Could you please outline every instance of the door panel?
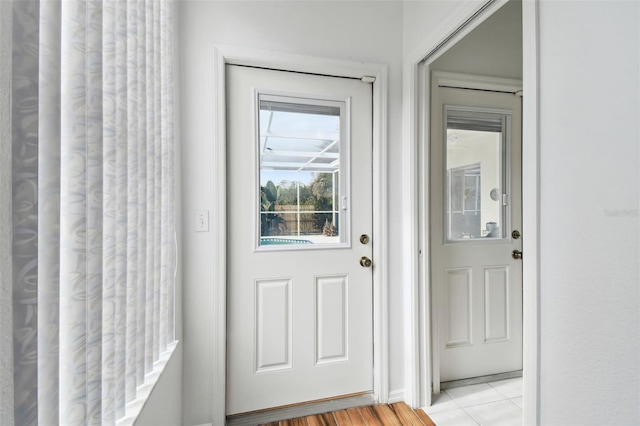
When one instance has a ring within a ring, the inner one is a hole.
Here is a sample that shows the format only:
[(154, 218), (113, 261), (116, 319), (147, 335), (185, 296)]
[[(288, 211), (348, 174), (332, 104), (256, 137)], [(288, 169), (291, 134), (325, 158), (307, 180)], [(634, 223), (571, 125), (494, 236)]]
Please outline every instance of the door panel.
[(316, 364), (324, 364), (348, 360), (349, 356), (348, 307), (348, 275), (337, 275), (336, 276), (316, 277), (316, 342)]
[(255, 311), (256, 315), (255, 332), (256, 364), (255, 373), (280, 370), (291, 368), (292, 364), (292, 279), (268, 279), (264, 280), (256, 279), (255, 284), (256, 292)]
[(510, 324), (509, 293), (509, 270), (508, 266), (484, 267), (484, 286), (485, 302), (484, 307), (485, 317), (484, 322), (485, 326), (484, 329), (485, 333), (484, 338), (484, 343), (506, 341), (509, 339)]
[(441, 382), (520, 370), (522, 365), (522, 261), (512, 259), (512, 251), (521, 249), (521, 239), (512, 239), (511, 230), (521, 230), (521, 150), (520, 99), (513, 94), (435, 87), (432, 95), (431, 138), (431, 236), (434, 339), (438, 362), (435, 366)]
[(357, 238), (363, 233), (372, 237), (372, 96), (371, 85), (355, 80), (234, 66), (227, 66), (228, 198), (228, 223), (227, 415), (235, 414), (363, 392), (371, 392), (373, 385), (372, 306), (372, 268), (361, 267), (359, 259), (372, 256), (372, 242), (361, 244)]

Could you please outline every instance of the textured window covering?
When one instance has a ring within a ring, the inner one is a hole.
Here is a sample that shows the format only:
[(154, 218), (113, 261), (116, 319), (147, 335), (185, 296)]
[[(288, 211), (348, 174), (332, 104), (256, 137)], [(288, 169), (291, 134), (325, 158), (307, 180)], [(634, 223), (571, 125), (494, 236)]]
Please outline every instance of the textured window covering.
[(160, 356), (174, 343), (175, 229), (173, 62), (173, 0), (0, 0), (0, 54), (2, 77), (0, 81), (1, 169), (0, 274), (0, 425), (113, 424), (125, 415), (126, 404), (138, 398), (137, 390)]

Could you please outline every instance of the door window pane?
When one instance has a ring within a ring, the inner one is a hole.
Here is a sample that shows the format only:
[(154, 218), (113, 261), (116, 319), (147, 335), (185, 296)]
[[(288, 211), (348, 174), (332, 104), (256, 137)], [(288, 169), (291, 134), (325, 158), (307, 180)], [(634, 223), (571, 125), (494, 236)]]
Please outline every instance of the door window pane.
[(344, 116), (344, 103), (280, 97), (271, 95), (261, 95), (259, 101), (259, 161), (260, 207), (259, 246), (288, 245), (333, 244), (344, 242), (340, 219), (339, 201), (344, 193), (341, 180), (342, 123)]
[(506, 169), (505, 164), (505, 126), (508, 119), (505, 115), (456, 110), (451, 108), (445, 108), (446, 120), (446, 189), (446, 241), (463, 241), (482, 238), (500, 239), (505, 237), (505, 210), (504, 202)]

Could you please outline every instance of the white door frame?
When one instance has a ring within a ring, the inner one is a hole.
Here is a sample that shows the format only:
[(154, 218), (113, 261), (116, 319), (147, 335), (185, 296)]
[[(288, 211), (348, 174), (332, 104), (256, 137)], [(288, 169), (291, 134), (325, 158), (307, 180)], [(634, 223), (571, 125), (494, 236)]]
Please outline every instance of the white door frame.
[(387, 231), (387, 102), (388, 68), (384, 65), (314, 57), (223, 45), (215, 45), (213, 51), (214, 96), (213, 114), (214, 126), (212, 164), (214, 168), (214, 206), (212, 223), (214, 251), (213, 264), (214, 268), (213, 299), (214, 312), (212, 328), (213, 336), (213, 425), (224, 425), (226, 421), (226, 307), (227, 259), (226, 249), (227, 233), (226, 201), (227, 193), (226, 144), (226, 78), (225, 65), (231, 64), (351, 78), (373, 77), (373, 156), (373, 264), (373, 358), (374, 362), (373, 381), (374, 396), (378, 402), (386, 403), (388, 399), (388, 283), (387, 272), (388, 252)]
[[(430, 38), (405, 58), (403, 99), (404, 103), (403, 196), (404, 218), (403, 241), (405, 284), (405, 400), (414, 407), (431, 405), (432, 362), (430, 305), (429, 258), (428, 234), (429, 214), (422, 202), (428, 200), (428, 193), (420, 188), (429, 188), (429, 163), (419, 156), (421, 144), (427, 144), (429, 135), (425, 128), (420, 126), (420, 115), (429, 114), (430, 85), (424, 80), (431, 63), (505, 4), (507, 0), (487, 0), (480, 2), (461, 2)], [(524, 400), (523, 425), (537, 425), (539, 421), (539, 307), (538, 303), (539, 287), (539, 138), (538, 37), (538, 0), (523, 0), (523, 138), (522, 142), (523, 174), (523, 360)]]

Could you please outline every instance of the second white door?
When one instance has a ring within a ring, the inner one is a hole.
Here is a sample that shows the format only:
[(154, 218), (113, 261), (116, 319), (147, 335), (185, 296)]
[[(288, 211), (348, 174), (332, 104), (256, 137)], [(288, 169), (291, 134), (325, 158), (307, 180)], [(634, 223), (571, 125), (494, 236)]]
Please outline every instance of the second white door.
[(521, 98), (511, 94), (433, 86), (431, 128), (431, 249), (432, 257), (431, 280), (433, 290), (434, 334), (434, 389), (438, 388), (440, 382), (522, 370), (522, 264), (519, 258), (522, 244), (519, 233), (521, 229)]
[(236, 414), (335, 397), (372, 392), (373, 382), (372, 310), (372, 132), (372, 86), (357, 80), (227, 65), (228, 203), (228, 278), (227, 415)]

